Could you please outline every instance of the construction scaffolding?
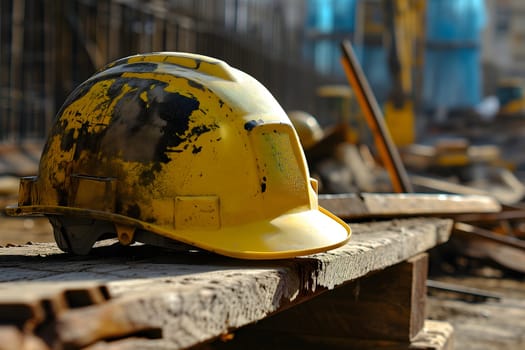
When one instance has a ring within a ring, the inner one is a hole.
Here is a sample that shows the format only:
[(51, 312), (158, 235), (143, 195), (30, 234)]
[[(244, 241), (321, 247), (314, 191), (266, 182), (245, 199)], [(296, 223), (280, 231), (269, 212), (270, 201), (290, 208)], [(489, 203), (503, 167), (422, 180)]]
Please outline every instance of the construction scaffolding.
[(220, 0), (215, 1), (159, 0), (138, 1), (134, 0), (15, 0), (0, 1), (0, 118), (0, 141), (16, 141), (45, 137), (55, 115), (68, 94), (79, 84), (112, 60), (138, 53), (157, 51), (181, 51), (198, 53), (219, 58), (257, 78), (271, 91), (285, 108), (312, 108), (315, 98), (315, 88), (325, 80), (302, 60), (302, 36), (306, 2), (299, 0), (288, 1)]

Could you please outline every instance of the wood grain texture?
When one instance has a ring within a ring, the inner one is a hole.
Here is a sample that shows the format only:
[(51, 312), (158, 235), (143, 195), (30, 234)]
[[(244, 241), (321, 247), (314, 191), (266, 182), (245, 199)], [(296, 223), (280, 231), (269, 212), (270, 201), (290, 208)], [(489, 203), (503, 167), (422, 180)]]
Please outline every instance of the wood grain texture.
[(243, 337), (248, 337), (252, 335), (253, 340), (266, 338), (278, 335), (332, 337), (340, 337), (360, 339), (376, 339), (407, 342), (412, 339), (422, 330), (425, 318), (425, 305), (426, 293), (425, 282), (427, 277), (428, 261), (427, 254), (423, 253), (406, 261), (351, 282), (294, 307), (286, 311), (267, 318), (240, 331)]
[[(93, 300), (91, 305), (74, 306), (58, 314), (55, 321), (56, 343), (78, 348), (98, 344), (117, 338), (140, 337), (141, 341), (127, 342), (125, 348), (148, 348), (143, 343), (154, 344), (153, 348), (186, 348), (218, 337), (240, 327), (257, 321), (347, 282), (396, 264), (446, 241), (449, 237), (452, 220), (418, 218), (370, 223), (351, 224), (354, 233), (350, 242), (341, 248), (324, 253), (280, 261), (251, 261), (232, 259), (200, 251), (171, 251), (145, 246), (105, 246), (95, 249), (91, 256), (77, 257), (61, 253), (53, 244), (38, 244), (0, 249), (0, 303), (3, 295), (17, 295), (13, 291), (19, 291), (21, 300), (49, 299), (53, 287), (58, 295), (77, 285), (101, 286), (108, 291), (110, 299), (104, 302)], [(11, 298), (3, 301), (11, 303), (16, 301)]]
[(419, 193), (402, 194), (368, 193), (363, 193), (359, 194), (345, 194), (319, 195), (319, 202), (321, 206), (338, 216), (345, 219), (380, 218), (396, 218), (413, 216), (436, 216), (449, 217), (467, 213), (470, 214), (494, 214), (501, 211), (501, 206), (493, 197), (478, 195), (425, 194)]

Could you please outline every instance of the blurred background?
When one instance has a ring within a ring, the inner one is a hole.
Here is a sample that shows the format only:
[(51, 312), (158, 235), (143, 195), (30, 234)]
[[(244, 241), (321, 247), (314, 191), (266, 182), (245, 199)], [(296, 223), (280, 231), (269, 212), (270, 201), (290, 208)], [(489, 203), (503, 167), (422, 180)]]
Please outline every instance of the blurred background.
[[(525, 194), (521, 181), (525, 176), (525, 92), (525, 2), (516, 0), (127, 0), (0, 0), (0, 174), (18, 176), (35, 174), (41, 146), (58, 110), (73, 89), (111, 61), (134, 54), (156, 51), (186, 51), (216, 57), (254, 76), (270, 90), (286, 111), (301, 111), (314, 117), (321, 130), (312, 149), (305, 149), (313, 175), (320, 179), (322, 192), (392, 191), (392, 186), (383, 184), (381, 172), (373, 172), (378, 181), (355, 183), (359, 175), (339, 172), (342, 163), (351, 156), (351, 163), (371, 167), (369, 160), (382, 167), (370, 128), (366, 123), (340, 62), (342, 39), (351, 42), (359, 63), (383, 114), (386, 125), (410, 173), (438, 176), (440, 180), (476, 187), (478, 192), (493, 194), (506, 205), (520, 202)], [(455, 187), (412, 179), (418, 187), (415, 191), (466, 192)], [(359, 159), (350, 155), (348, 143), (360, 148)], [(336, 158), (337, 165), (326, 164), (328, 159)]]
[[(516, 0), (139, 0), (0, 0), (0, 175), (22, 176), (35, 174), (41, 148), (58, 110), (73, 89), (111, 61), (134, 54), (157, 51), (185, 51), (216, 57), (252, 75), (267, 87), (287, 112), (298, 111), (314, 117), (315, 131), (311, 123), (302, 128), (295, 123), (301, 138), (316, 136), (305, 149), (312, 173), (321, 183), (321, 193), (392, 191), (371, 132), (343, 70), (341, 45), (342, 39), (351, 42), (359, 64), (382, 112), (386, 125), (408, 171), (412, 174), (436, 177), (447, 182), (475, 187), (475, 191), (411, 177), (417, 192), (490, 193), (506, 204), (521, 202), (525, 189), (521, 182), (525, 175), (525, 92), (525, 2)], [(371, 174), (374, 180), (359, 181)]]
[(339, 60), (341, 39), (350, 39), (378, 101), (383, 105), (395, 90), (401, 90), (414, 103), (416, 139), (421, 139), (433, 125), (460, 119), (475, 112), (485, 119), (493, 118), (506, 104), (522, 95), (521, 78), (525, 78), (525, 4), (519, 0), (406, 0), (383, 3), (379, 0), (124, 0), (1, 0), (0, 5), (0, 141), (18, 141), (44, 138), (57, 111), (69, 93), (97, 70), (116, 58), (152, 51), (186, 51), (217, 57), (257, 78), (271, 91), (286, 110), (299, 109), (314, 114), (324, 127), (338, 118), (319, 94), (318, 87), (329, 84), (347, 84)]
[[(396, 148), (408, 173), (415, 192), (491, 195), (502, 204), (504, 210), (498, 215), (463, 217), (478, 225), (472, 232), (456, 226), (451, 241), (432, 254), (433, 276), (448, 274), (440, 279), (500, 292), (511, 297), (511, 306), (505, 303), (489, 318), (485, 309), (470, 309), (474, 305), (430, 299), (429, 316), (452, 321), (458, 331), (457, 348), (522, 349), (525, 342), (521, 314), (508, 315), (525, 296), (525, 199), (525, 1), (521, 0), (0, 0), (0, 207), (17, 202), (19, 177), (37, 174), (41, 149), (61, 105), (74, 88), (113, 60), (139, 53), (158, 51), (183, 51), (216, 57), (253, 76), (268, 88), (292, 119), (301, 138), (312, 176), (318, 179), (321, 193), (393, 192), (391, 178), (384, 167), (384, 157), (377, 152), (377, 136), (371, 131), (340, 62), (342, 40), (350, 41)], [(52, 229), (45, 218), (8, 219), (0, 209), (0, 246), (53, 241)], [(470, 273), (465, 279), (451, 279), (453, 274)]]

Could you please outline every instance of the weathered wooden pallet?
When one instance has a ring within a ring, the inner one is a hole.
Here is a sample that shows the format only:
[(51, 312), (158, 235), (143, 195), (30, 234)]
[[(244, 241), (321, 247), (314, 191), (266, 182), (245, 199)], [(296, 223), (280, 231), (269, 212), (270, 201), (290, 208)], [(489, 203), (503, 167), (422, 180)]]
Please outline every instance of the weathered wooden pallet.
[(440, 194), (422, 194), (370, 193), (354, 194), (347, 194), (319, 195), (319, 205), (342, 218), (348, 220), (379, 218), (395, 218), (411, 216), (456, 216), (462, 214), (493, 214), (501, 211), (501, 205), (493, 197), (482, 195), (462, 195)]
[[(344, 294), (353, 288), (349, 283), (359, 280), (373, 272), (390, 270), (391, 266), (401, 263), (447, 240), (452, 226), (451, 220), (432, 218), (427, 219), (416, 218), (400, 220), (353, 224), (353, 237), (347, 245), (326, 253), (279, 261), (251, 261), (231, 259), (200, 251), (171, 251), (145, 246), (103, 246), (96, 248), (91, 256), (79, 257), (62, 253), (52, 244), (38, 244), (0, 249), (0, 325), (0, 349), (10, 339), (19, 345), (9, 349), (23, 349), (30, 345), (42, 349), (180, 349), (206, 345), (211, 347), (213, 339), (225, 339), (254, 323), (279, 313), (294, 310), (300, 303), (326, 295), (329, 299), (332, 293)], [(398, 337), (387, 341), (409, 344), (420, 334), (423, 327), (422, 308), (410, 306), (415, 300), (406, 299), (403, 305), (406, 316), (418, 312), (418, 321), (414, 324), (414, 317), (404, 318), (405, 326)], [(420, 268), (396, 267), (410, 273), (390, 271), (390, 279), (406, 285), (402, 294), (424, 284), (424, 278), (414, 278), (412, 273), (425, 271), (421, 259), (416, 263), (404, 262)], [(349, 292), (348, 301), (355, 300), (355, 295)], [(345, 309), (350, 315), (352, 307), (348, 304)], [(398, 340), (402, 332), (405, 340)], [(307, 341), (298, 339), (298, 344)]]

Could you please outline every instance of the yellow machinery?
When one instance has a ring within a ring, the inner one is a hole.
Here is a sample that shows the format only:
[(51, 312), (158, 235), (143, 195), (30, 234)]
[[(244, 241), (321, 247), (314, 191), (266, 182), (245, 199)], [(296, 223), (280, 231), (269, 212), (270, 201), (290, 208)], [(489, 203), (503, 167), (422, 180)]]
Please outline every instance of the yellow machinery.
[(421, 70), (423, 55), (425, 0), (377, 0), (360, 2), (358, 13), (363, 19), (363, 38), (365, 42), (381, 43), (387, 52), (388, 62), (388, 67), (392, 81), (388, 97), (383, 107), (385, 121), (394, 142), (397, 146), (405, 146), (413, 143), (416, 137), (415, 130), (415, 103), (417, 91), (413, 88), (420, 83), (414, 79), (419, 76), (414, 74), (414, 71)]
[(508, 79), (510, 80), (505, 80), (500, 83), (497, 88), (497, 96), (500, 102), (500, 106), (499, 115), (504, 116), (525, 116), (525, 92), (524, 85), (522, 81), (513, 79)]

